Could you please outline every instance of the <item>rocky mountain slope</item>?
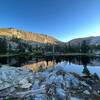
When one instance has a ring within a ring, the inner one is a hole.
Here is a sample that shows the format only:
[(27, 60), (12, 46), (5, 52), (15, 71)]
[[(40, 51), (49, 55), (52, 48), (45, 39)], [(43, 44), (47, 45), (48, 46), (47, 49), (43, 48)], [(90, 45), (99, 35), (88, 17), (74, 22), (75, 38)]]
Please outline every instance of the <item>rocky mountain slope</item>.
[(68, 44), (70, 42), (71, 45), (80, 45), (84, 39), (89, 45), (100, 45), (100, 36), (95, 36), (97, 37), (90, 37), (78, 38), (74, 39), (69, 41)]
[[(19, 38), (23, 40), (29, 41), (35, 43), (41, 43), (45, 44), (43, 43), (57, 44), (61, 44), (61, 45), (65, 43), (58, 40), (53, 37), (46, 35), (37, 33), (27, 32), (20, 30), (18, 30), (14, 28), (0, 28), (0, 36), (14, 37), (12, 36)], [(96, 37), (91, 36), (91, 37), (78, 38), (74, 39), (71, 40), (66, 43), (68, 44), (70, 42), (71, 45), (80, 45), (84, 39), (89, 45), (100, 45), (100, 36), (96, 36)]]
[(45, 43), (55, 44), (61, 42), (56, 39), (50, 36), (46, 35), (40, 34), (29, 32), (27, 32), (19, 30), (12, 28), (1, 28), (0, 31), (0, 35), (5, 36), (7, 36), (12, 37), (12, 36), (23, 39), (24, 40), (33, 41), (31, 42)]
[(90, 44), (96, 45), (100, 45), (100, 36), (96, 36), (98, 37), (94, 37), (91, 41)]

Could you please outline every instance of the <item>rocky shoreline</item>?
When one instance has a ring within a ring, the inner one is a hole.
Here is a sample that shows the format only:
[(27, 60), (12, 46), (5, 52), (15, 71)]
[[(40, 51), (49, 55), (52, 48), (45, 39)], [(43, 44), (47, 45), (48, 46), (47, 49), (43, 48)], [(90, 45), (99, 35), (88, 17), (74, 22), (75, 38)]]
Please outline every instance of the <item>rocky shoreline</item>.
[(34, 72), (31, 70), (23, 68), (7, 67), (1, 67), (0, 70), (0, 100), (100, 100), (100, 79), (96, 78), (92, 75), (91, 77), (81, 76), (79, 74), (72, 72), (66, 72), (65, 68), (59, 65), (57, 65), (52, 68), (47, 69), (43, 71), (38, 72)]

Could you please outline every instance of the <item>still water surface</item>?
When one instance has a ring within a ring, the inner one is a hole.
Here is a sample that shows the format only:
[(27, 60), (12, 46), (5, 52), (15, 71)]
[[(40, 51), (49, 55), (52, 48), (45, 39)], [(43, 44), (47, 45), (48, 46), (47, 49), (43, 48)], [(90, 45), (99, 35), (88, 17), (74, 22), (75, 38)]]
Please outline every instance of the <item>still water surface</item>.
[(95, 67), (96, 66), (100, 66), (100, 58), (89, 57), (85, 56), (79, 56), (81, 57), (77, 56), (79, 57), (76, 56), (74, 57), (64, 57), (52, 58), (48, 59), (50, 58), (38, 59), (37, 59), (34, 61), (29, 61), (27, 65), (26, 63), (24, 66), (33, 70), (38, 70), (38, 69), (41, 65), (43, 68), (47, 68), (52, 67), (57, 64), (62, 62), (66, 61), (66, 64), (70, 63), (69, 64), (71, 63), (85, 66), (90, 65)]

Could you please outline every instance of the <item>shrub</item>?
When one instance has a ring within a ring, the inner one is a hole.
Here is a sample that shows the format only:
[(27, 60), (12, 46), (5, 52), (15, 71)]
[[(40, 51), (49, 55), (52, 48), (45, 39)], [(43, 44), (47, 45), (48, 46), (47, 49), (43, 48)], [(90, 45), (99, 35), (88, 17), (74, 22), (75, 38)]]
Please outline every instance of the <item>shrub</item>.
[(9, 100), (13, 100), (15, 99), (11, 96), (10, 96), (6, 99)]
[(90, 73), (87, 67), (84, 67), (83, 72), (81, 73), (87, 74), (85, 75), (90, 76)]
[(93, 78), (99, 80), (99, 77), (95, 72), (93, 76), (95, 77)]

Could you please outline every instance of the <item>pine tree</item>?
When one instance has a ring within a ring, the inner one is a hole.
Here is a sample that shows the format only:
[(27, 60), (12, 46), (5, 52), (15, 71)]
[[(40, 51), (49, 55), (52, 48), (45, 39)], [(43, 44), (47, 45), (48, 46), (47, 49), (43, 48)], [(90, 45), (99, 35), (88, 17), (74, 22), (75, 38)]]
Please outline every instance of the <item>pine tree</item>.
[(0, 39), (0, 53), (3, 54), (7, 53), (7, 49), (8, 45), (7, 47), (7, 42), (6, 38), (2, 38), (4, 39)]
[(94, 75), (93, 75), (95, 79), (99, 80), (99, 77), (95, 72)]
[(90, 76), (90, 73), (87, 67), (84, 67), (83, 72), (81, 73), (87, 74), (85, 75)]
[(86, 41), (84, 39), (81, 45), (81, 53), (88, 53), (89, 49), (89, 47)]

